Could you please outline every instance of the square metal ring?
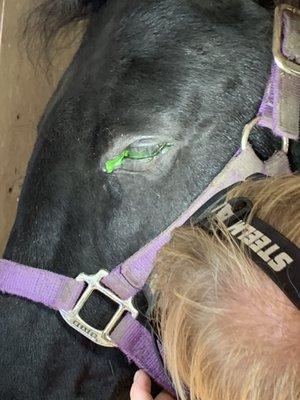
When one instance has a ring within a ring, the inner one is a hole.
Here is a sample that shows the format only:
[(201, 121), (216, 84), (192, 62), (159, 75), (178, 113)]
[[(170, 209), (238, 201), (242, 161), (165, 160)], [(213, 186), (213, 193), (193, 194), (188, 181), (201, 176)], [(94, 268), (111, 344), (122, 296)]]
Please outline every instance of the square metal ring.
[[(87, 285), (73, 309), (69, 311), (60, 310), (60, 313), (64, 319), (70, 326), (95, 343), (105, 347), (117, 347), (115, 343), (111, 340), (110, 335), (125, 312), (129, 312), (134, 319), (138, 316), (138, 312), (133, 305), (132, 298), (124, 300), (121, 299), (109, 289), (101, 284), (102, 279), (110, 273), (105, 270), (100, 270), (99, 272), (93, 275), (87, 275), (83, 273), (79, 274), (76, 280), (85, 282)], [(118, 305), (118, 309), (114, 314), (109, 322), (103, 330), (96, 329), (84, 321), (79, 315), (79, 313), (94, 290), (101, 293)]]

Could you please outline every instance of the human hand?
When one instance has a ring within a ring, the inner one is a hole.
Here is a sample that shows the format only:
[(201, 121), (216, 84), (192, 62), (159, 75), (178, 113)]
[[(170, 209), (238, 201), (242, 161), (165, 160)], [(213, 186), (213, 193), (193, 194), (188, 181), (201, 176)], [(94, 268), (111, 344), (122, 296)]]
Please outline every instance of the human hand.
[(134, 377), (134, 381), (131, 388), (130, 395), (130, 399), (133, 400), (175, 400), (169, 394), (163, 391), (154, 399), (151, 395), (151, 381), (147, 374), (140, 370), (138, 371), (137, 371)]

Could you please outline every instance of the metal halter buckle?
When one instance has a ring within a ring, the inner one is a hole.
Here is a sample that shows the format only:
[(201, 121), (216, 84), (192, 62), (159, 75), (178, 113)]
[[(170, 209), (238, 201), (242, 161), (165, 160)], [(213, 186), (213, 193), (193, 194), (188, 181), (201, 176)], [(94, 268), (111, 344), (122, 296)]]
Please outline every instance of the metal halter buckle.
[[(83, 273), (79, 274), (76, 280), (85, 282), (87, 286), (73, 309), (69, 311), (65, 311), (61, 310), (60, 312), (65, 321), (73, 328), (92, 341), (102, 346), (109, 347), (117, 347), (115, 343), (111, 340), (110, 335), (113, 330), (124, 313), (129, 312), (134, 319), (138, 316), (138, 312), (132, 304), (132, 298), (125, 300), (120, 299), (119, 297), (106, 287), (101, 284), (102, 279), (110, 273), (105, 270), (100, 270), (99, 272), (93, 275), (87, 275)], [(79, 313), (86, 302), (94, 290), (98, 291), (103, 294), (115, 303), (119, 305), (118, 309), (113, 316), (110, 321), (103, 330), (97, 330), (85, 322), (79, 315)]]
[[(241, 150), (245, 150), (248, 144), (248, 140), (252, 130), (258, 123), (259, 121), (259, 117), (254, 117), (250, 122), (246, 124), (243, 130), (241, 142)], [(289, 139), (285, 137), (282, 137), (282, 151), (287, 154), (289, 149)]]
[(275, 10), (274, 22), (273, 43), (273, 53), (274, 59), (279, 68), (289, 74), (296, 75), (296, 76), (300, 75), (300, 64), (299, 64), (288, 59), (282, 52), (282, 40), (283, 14), (285, 12), (290, 12), (299, 16), (300, 18), (300, 9), (287, 4), (282, 4), (277, 6)]

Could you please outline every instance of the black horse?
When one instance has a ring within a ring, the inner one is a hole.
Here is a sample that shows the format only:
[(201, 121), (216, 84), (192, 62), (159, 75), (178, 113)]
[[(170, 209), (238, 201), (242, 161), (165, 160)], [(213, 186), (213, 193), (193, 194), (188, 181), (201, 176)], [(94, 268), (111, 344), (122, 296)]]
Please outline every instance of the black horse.
[[(271, 66), (272, 11), (253, 0), (93, 0), (48, 0), (39, 10), (41, 28), (46, 32), (57, 29), (74, 20), (88, 18), (89, 23), (80, 47), (71, 64), (61, 80), (39, 124), (37, 141), (26, 175), (16, 220), (4, 256), (8, 259), (75, 277), (81, 272), (94, 273), (103, 268), (110, 270), (158, 234), (183, 212), (221, 170), (239, 147), (242, 128), (258, 111)], [(67, 326), (58, 313), (19, 298), (1, 295), (0, 342), (0, 399), (97, 399), (106, 400), (127, 399), (134, 366), (117, 350), (97, 346)], [(85, 317), (95, 326), (104, 326), (111, 314), (111, 305), (93, 295), (85, 310)], [(268, 157), (280, 144), (267, 132), (261, 130), (255, 137), (256, 150), (262, 158)], [(299, 163), (300, 150), (294, 143), (291, 147), (290, 158), (295, 169)], [(123, 154), (123, 159), (117, 163), (115, 156)]]

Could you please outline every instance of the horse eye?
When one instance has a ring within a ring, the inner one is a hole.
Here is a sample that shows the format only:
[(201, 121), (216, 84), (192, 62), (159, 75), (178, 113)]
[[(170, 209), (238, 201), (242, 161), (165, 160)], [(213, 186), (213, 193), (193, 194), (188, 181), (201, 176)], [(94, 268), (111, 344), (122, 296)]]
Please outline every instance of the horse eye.
[(130, 161), (142, 161), (147, 162), (151, 161), (158, 156), (163, 154), (167, 152), (172, 146), (172, 144), (167, 142), (159, 143), (154, 143), (148, 139), (144, 139), (133, 143), (113, 158), (106, 161), (103, 170), (107, 173), (112, 173), (116, 170), (121, 168), (126, 169), (126, 164), (130, 164)]

